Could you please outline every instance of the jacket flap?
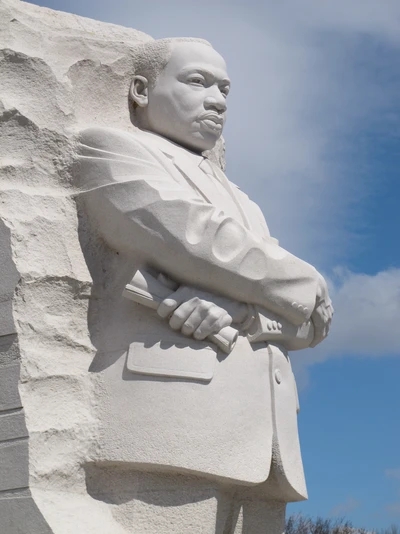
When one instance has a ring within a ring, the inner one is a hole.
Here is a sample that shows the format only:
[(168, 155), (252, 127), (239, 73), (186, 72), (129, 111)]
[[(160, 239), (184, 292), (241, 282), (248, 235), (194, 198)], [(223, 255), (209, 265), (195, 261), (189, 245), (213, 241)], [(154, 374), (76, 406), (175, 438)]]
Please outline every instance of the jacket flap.
[(126, 366), (129, 371), (140, 374), (190, 379), (210, 382), (213, 376), (217, 357), (216, 351), (205, 342), (201, 342), (191, 339), (187, 343), (173, 339), (169, 339), (157, 340), (152, 344), (146, 336), (146, 340), (137, 340), (130, 345), (127, 356), (127, 361)]

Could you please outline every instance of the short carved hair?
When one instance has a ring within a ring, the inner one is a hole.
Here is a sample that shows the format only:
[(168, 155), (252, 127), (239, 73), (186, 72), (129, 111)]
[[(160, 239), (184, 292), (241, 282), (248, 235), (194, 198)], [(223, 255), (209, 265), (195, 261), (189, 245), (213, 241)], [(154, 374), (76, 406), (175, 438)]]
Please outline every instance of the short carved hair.
[(167, 38), (150, 41), (135, 47), (134, 70), (134, 74), (146, 77), (150, 86), (154, 86), (160, 73), (161, 73), (166, 66), (171, 56), (173, 45), (182, 42), (197, 42), (212, 47), (212, 45), (206, 40), (198, 38), (183, 38)]

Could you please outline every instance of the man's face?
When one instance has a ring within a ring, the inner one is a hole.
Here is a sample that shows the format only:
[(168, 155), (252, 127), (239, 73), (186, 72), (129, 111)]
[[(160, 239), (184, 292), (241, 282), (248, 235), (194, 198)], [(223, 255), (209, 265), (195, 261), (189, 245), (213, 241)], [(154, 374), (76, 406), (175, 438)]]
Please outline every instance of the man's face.
[(150, 130), (194, 151), (199, 152), (213, 148), (221, 135), (226, 117), (226, 99), (229, 89), (229, 81), (224, 60), (214, 49), (204, 44), (193, 42), (181, 42), (173, 45), (172, 54), (167, 65), (158, 78), (154, 87), (148, 89), (147, 124)]

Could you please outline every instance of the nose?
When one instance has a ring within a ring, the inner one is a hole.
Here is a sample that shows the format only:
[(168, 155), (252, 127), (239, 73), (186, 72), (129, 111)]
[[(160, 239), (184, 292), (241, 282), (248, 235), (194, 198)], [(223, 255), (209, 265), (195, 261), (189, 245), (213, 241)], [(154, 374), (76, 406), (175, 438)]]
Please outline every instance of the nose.
[(206, 98), (205, 97), (204, 105), (206, 109), (214, 109), (221, 114), (227, 110), (227, 106), (226, 99), (217, 86), (209, 87), (210, 91)]

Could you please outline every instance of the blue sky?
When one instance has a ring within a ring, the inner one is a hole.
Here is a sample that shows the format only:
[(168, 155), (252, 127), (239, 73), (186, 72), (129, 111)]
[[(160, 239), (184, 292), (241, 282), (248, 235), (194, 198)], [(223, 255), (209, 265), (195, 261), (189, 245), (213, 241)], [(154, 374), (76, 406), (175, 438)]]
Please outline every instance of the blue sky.
[(320, 348), (291, 356), (300, 386), (301, 411), (299, 418), (301, 440), (310, 497), (308, 502), (289, 506), (289, 512), (300, 511), (310, 515), (347, 516), (357, 527), (378, 528), (400, 522), (400, 252), (398, 233), (400, 229), (400, 60), (400, 0), (279, 0), (202, 0), (154, 0), (146, 2), (135, 0), (37, 0), (36, 4), (138, 29), (154, 37), (191, 36), (207, 38), (226, 59), (233, 84), (225, 136), (227, 147), (227, 175), (261, 205), (273, 235), (279, 238), (283, 246), (316, 265), (330, 279), (336, 312), (330, 338)]

